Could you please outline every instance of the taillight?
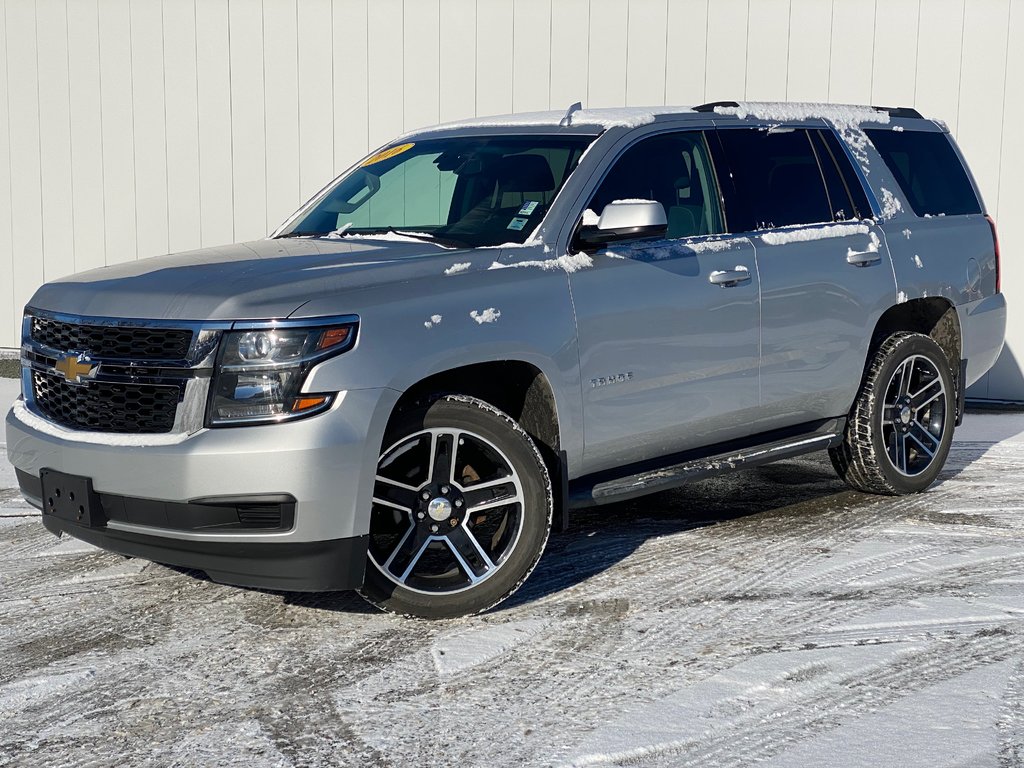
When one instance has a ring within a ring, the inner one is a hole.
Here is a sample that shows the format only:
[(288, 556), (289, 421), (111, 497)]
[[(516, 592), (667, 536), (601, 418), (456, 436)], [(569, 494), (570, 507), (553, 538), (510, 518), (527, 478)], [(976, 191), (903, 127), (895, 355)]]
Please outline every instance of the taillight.
[(989, 215), (985, 216), (991, 228), (994, 246), (996, 274), (996, 293), (1001, 293), (1001, 277), (1000, 254), (1000, 249), (998, 235), (995, 220)]

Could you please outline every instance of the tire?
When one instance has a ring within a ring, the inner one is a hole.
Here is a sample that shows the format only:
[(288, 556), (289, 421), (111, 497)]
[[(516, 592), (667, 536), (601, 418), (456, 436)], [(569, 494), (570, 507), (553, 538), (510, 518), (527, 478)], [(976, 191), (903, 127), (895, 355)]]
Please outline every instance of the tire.
[(482, 612), (509, 597), (527, 578), (542, 555), (551, 528), (553, 509), (551, 481), (540, 453), (529, 435), (508, 415), (477, 398), (449, 394), (424, 407), (397, 416), (387, 430), (377, 470), (370, 527), (370, 544), (362, 597), (385, 611), (427, 619), (451, 618)]
[(954, 433), (956, 400), (955, 386), (947, 357), (939, 345), (930, 337), (922, 334), (902, 332), (891, 336), (883, 342), (874, 355), (848, 419), (843, 444), (829, 451), (833, 466), (841, 479), (854, 489), (874, 494), (901, 495), (924, 491), (935, 481), (947, 458)]

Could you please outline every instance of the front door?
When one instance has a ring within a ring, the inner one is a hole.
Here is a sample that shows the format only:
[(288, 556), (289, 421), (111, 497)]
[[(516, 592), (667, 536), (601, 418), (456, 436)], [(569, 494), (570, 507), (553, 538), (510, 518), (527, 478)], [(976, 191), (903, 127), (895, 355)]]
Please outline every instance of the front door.
[(759, 287), (753, 247), (748, 239), (726, 236), (715, 174), (703, 132), (688, 131), (643, 138), (618, 158), (592, 198), (584, 218), (598, 214), (609, 201), (627, 199), (657, 200), (664, 206), (669, 222), (668, 239), (612, 245), (592, 254), (594, 267), (573, 272), (569, 278), (578, 326), (584, 413), (584, 473), (603, 470), (750, 434), (758, 405)]

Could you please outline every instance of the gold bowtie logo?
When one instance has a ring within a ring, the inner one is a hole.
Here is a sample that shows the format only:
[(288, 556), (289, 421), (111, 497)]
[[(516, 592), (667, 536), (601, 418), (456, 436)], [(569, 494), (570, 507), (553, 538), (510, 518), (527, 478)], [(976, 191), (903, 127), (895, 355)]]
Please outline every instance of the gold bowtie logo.
[(59, 357), (53, 369), (63, 375), (68, 382), (77, 383), (81, 383), (83, 378), (91, 377), (95, 372), (97, 366), (82, 355), (71, 354)]

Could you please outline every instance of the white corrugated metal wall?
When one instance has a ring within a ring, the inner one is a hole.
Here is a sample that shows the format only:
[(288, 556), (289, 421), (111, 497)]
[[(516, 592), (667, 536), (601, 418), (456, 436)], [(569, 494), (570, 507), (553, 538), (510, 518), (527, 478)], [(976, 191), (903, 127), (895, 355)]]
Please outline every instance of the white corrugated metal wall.
[(41, 281), (107, 263), (263, 236), (337, 172), (367, 151), (409, 128), (467, 116), (563, 107), (579, 99), (587, 106), (685, 104), (734, 99), (779, 99), (910, 105), (948, 122), (972, 164), (991, 210), (1000, 221), (1005, 266), (1004, 286), (1011, 305), (1010, 345), (997, 369), (974, 389), (978, 397), (1024, 399), (1024, 377), (1014, 355), (1024, 353), (1024, 268), (1024, 145), (1013, 132), (1024, 126), (1024, 0), (300, 0), (0, 0), (0, 346), (14, 346), (21, 307)]

